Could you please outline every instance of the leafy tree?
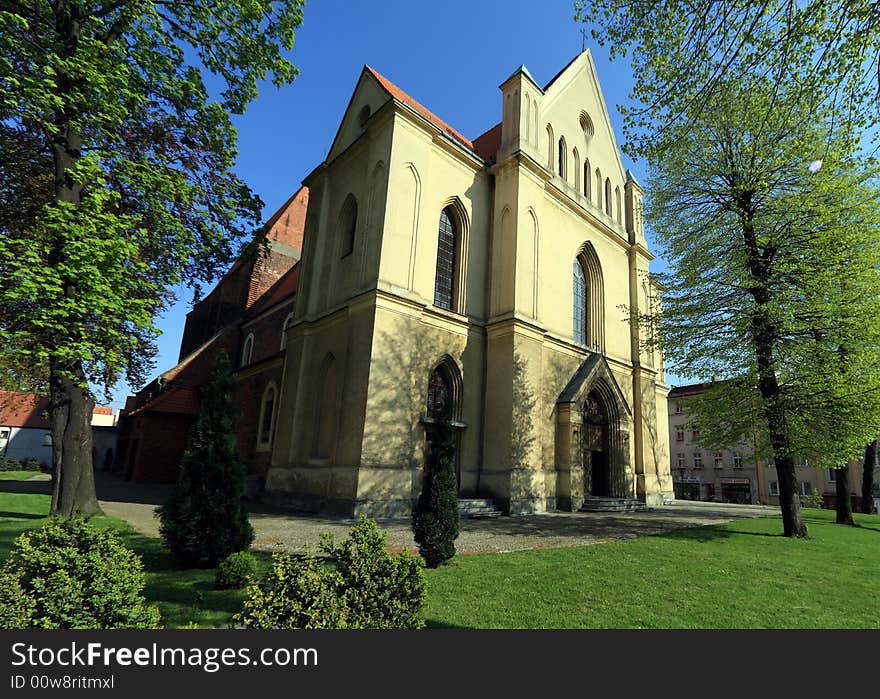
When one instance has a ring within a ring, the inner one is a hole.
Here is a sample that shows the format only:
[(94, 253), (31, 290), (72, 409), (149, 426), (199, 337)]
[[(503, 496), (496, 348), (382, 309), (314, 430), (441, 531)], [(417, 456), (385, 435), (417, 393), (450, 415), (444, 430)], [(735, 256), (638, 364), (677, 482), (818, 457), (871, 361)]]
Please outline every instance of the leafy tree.
[(232, 402), (232, 388), (228, 362), (222, 354), (203, 390), (200, 413), (191, 431), (187, 448), (181, 460), (177, 485), (169, 501), (157, 510), (160, 521), (160, 533), (167, 547), (182, 560), (191, 565), (216, 566), (233, 552), (247, 549), (254, 537), (244, 502), (245, 487), (244, 468), (238, 457), (235, 446), (236, 412)]
[(434, 432), (423, 473), (422, 488), (413, 516), (412, 526), (416, 543), (427, 567), (435, 568), (455, 556), (455, 541), (459, 533), (459, 520), (454, 435), (448, 417), (438, 417), (434, 425)]
[(868, 444), (865, 448), (863, 467), (861, 496), (861, 511), (865, 514), (874, 514), (876, 509), (874, 505), (874, 471), (877, 465), (878, 440), (874, 440)]
[(875, 3), (846, 0), (765, 0), (756, 3), (737, 0), (666, 0), (662, 2), (632, 2), (628, 0), (575, 0), (576, 19), (589, 25), (594, 40), (609, 47), (612, 57), (629, 56), (636, 81), (633, 91), (634, 105), (624, 109), (627, 153), (649, 157), (662, 154), (668, 144), (674, 143), (678, 127), (685, 127), (709, 107), (713, 93), (724, 90), (724, 84), (756, 79), (771, 83), (796, 83), (809, 111), (822, 104), (829, 106), (857, 131), (878, 123), (877, 99), (880, 94), (880, 65), (877, 61), (877, 47), (880, 42), (880, 16)]
[[(665, 287), (663, 317), (647, 315), (641, 319), (654, 324), (670, 362), (680, 376), (730, 376), (693, 405), (704, 439), (719, 445), (741, 439), (757, 425), (777, 469), (785, 535), (806, 536), (795, 480), (795, 458), (800, 455), (818, 456), (822, 465), (839, 468), (859, 453), (880, 429), (880, 209), (871, 165), (855, 156), (850, 137), (831, 128), (832, 111), (808, 110), (802, 92), (758, 78), (721, 83), (707, 99), (707, 108), (676, 132), (677, 142), (667, 144), (663, 159), (653, 162), (647, 213), (660, 240), (670, 270), (659, 279)], [(821, 169), (807, 167), (818, 155), (824, 159)]]
[[(297, 69), (284, 57), (302, 20), (302, 0), (232, 0), (218, 4), (163, 0), (8, 0), (0, 3), (0, 121), (4, 146), (20, 138), (24, 152), (0, 159), (0, 180), (14, 183), (26, 206), (0, 206), (0, 346), (6, 363), (48, 374), (56, 488), (51, 512), (65, 515), (98, 510), (91, 467), (90, 415), (94, 401), (88, 383), (109, 388), (124, 373), (132, 384), (143, 380), (155, 353), (153, 319), (172, 299), (169, 289), (181, 282), (209, 279), (233, 259), (238, 241), (258, 220), (261, 203), (232, 172), (237, 142), (229, 115), (242, 113), (257, 93), (258, 80), (270, 78), (277, 87), (293, 81)], [(205, 71), (219, 78), (220, 98), (212, 99), (202, 76)], [(26, 161), (28, 182), (19, 170)]]

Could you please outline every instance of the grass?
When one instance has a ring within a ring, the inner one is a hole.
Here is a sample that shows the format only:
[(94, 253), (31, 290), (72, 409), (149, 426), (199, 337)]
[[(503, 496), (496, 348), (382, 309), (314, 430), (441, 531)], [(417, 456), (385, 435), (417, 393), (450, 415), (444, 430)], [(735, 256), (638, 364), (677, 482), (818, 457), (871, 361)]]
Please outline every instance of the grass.
[[(880, 551), (880, 517), (856, 515), (857, 528), (835, 525), (833, 511), (803, 510), (811, 538), (804, 541), (784, 538), (779, 517), (755, 519), (594, 546), (508, 553), (458, 556), (445, 566), (426, 572), (428, 592), (425, 611), (428, 627), (443, 628), (880, 628), (880, 598), (877, 594), (877, 562)], [(214, 569), (181, 569), (159, 540), (137, 534), (126, 522), (100, 516), (93, 521), (100, 526), (115, 528), (143, 559), (147, 575), (146, 597), (159, 607), (165, 627), (224, 627), (240, 606), (244, 592), (214, 590)], [(47, 495), (0, 491), (0, 561), (6, 558), (16, 536), (43, 523), (50, 502)], [(263, 571), (269, 568), (269, 556), (259, 555)]]
[(754, 519), (607, 544), (573, 548), (456, 557), (448, 565), (430, 573), (426, 617), (431, 627), (503, 628), (880, 628), (880, 598), (877, 594), (877, 562), (880, 551), (880, 517), (856, 515), (857, 528), (835, 525), (832, 511), (803, 510), (811, 538), (804, 541), (784, 538), (780, 517)]

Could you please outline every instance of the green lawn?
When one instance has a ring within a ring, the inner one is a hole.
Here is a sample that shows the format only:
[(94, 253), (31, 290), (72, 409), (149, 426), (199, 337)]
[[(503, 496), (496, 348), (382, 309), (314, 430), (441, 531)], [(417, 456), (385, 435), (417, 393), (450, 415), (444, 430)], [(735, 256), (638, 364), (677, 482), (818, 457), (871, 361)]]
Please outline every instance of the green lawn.
[(860, 528), (835, 525), (832, 511), (804, 510), (810, 540), (791, 540), (781, 536), (781, 518), (762, 518), (589, 547), (455, 557), (449, 565), (430, 573), (426, 617), (430, 626), (486, 628), (880, 628), (880, 598), (878, 584), (880, 549), (880, 517), (855, 515)]
[[(429, 627), (519, 628), (880, 628), (880, 597), (877, 593), (880, 550), (880, 516), (855, 516), (860, 528), (835, 526), (833, 511), (805, 510), (805, 517), (812, 537), (807, 541), (782, 538), (780, 518), (749, 520), (614, 543), (575, 548), (459, 556), (440, 569), (427, 571), (428, 594), (425, 615)], [(102, 517), (94, 519), (101, 526), (117, 528), (130, 546), (142, 556), (147, 570), (146, 597), (159, 606), (165, 627), (204, 626), (224, 627), (241, 604), (242, 592), (213, 590), (214, 570), (180, 569), (158, 540), (135, 533), (126, 522)], [(48, 495), (0, 492), (0, 559), (5, 559), (16, 535), (41, 524), (48, 510)], [(260, 556), (262, 567), (268, 568), (269, 556)]]

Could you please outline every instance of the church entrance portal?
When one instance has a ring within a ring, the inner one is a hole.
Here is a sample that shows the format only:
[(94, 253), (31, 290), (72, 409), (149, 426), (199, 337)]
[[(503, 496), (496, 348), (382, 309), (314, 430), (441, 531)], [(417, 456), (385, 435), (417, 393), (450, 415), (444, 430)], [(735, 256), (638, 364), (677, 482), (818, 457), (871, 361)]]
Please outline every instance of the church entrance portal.
[(584, 481), (584, 493), (596, 496), (610, 496), (612, 488), (610, 461), (609, 434), (609, 420), (597, 398), (591, 393), (584, 402), (583, 414), (582, 445), (582, 454)]

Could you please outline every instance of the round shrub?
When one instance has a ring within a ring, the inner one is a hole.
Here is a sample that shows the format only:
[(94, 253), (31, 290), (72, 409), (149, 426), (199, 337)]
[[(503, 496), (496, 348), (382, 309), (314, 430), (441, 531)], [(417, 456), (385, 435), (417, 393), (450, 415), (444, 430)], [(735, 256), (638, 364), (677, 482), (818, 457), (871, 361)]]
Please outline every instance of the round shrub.
[(114, 628), (156, 628), (159, 623), (159, 611), (154, 607), (147, 605), (142, 594), (145, 581), (140, 558), (123, 544), (114, 532), (95, 528), (81, 518), (51, 519), (43, 528), (23, 533), (16, 539), (9, 558), (2, 568), (0, 603), (0, 620), (6, 621), (15, 614), (24, 628), (109, 629)]
[(294, 557), (288, 550), (282, 548), (273, 553), (272, 571), (259, 583), (248, 587), (242, 611), (233, 616), (233, 622), (255, 629), (337, 629), (346, 627), (346, 616), (345, 601), (339, 594), (341, 579), (337, 573), (322, 566), (321, 562), (312, 554)]
[(331, 537), (325, 537), (322, 548), (335, 562), (342, 586), (339, 594), (344, 598), (347, 611), (347, 626), (351, 628), (372, 629), (419, 628), (423, 626), (421, 615), (425, 587), (422, 560), (405, 552), (400, 555), (392, 555), (387, 551), (385, 538), (374, 521), (362, 516), (347, 539), (336, 547)]
[(239, 551), (231, 554), (220, 563), (216, 574), (215, 585), (217, 589), (239, 589), (250, 583), (257, 574), (257, 561), (251, 553), (244, 551)]

